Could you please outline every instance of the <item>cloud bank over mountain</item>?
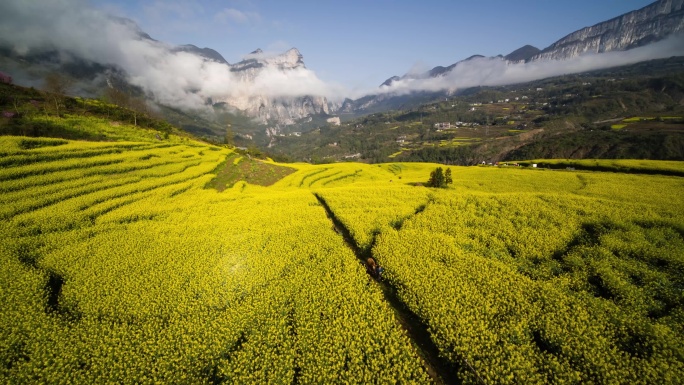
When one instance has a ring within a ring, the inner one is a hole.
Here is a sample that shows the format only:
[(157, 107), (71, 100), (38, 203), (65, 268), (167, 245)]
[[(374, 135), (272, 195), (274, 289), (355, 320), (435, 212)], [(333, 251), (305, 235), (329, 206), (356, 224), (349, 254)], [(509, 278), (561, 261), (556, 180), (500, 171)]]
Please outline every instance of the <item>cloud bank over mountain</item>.
[[(205, 108), (207, 100), (247, 99), (252, 97), (282, 99), (310, 96), (324, 97), (333, 102), (340, 101), (346, 97), (355, 98), (370, 94), (405, 94), (416, 91), (449, 91), (476, 86), (492, 86), (523, 82), (553, 76), (633, 63), (645, 60), (684, 54), (684, 40), (680, 34), (656, 43), (626, 51), (584, 55), (570, 59), (512, 63), (498, 58), (478, 57), (458, 63), (452, 70), (439, 77), (408, 76), (392, 82), (390, 86), (361, 90), (350, 90), (340, 85), (324, 82), (311, 70), (302, 65), (292, 66), (285, 70), (277, 65), (266, 65), (247, 80), (226, 64), (217, 62), (192, 52), (181, 51), (166, 43), (152, 39), (131, 20), (112, 16), (94, 8), (85, 0), (48, 0), (40, 1), (6, 0), (0, 4), (0, 44), (21, 55), (57, 52), (62, 63), (67, 63), (77, 58), (118, 68), (126, 73), (131, 84), (142, 87), (157, 102), (178, 107), (196, 109)], [(216, 17), (237, 23), (255, 19), (259, 15), (247, 14), (230, 9)], [(261, 52), (246, 55), (245, 59), (267, 62), (274, 54)], [(421, 66), (416, 65), (411, 72), (416, 74)]]
[(86, 0), (49, 0), (38, 2), (28, 2), (20, 0), (9, 0), (0, 5), (0, 44), (8, 46), (16, 53), (22, 55), (59, 51), (61, 62), (66, 63), (77, 58), (112, 66), (124, 70), (132, 84), (141, 87), (160, 103), (187, 108), (202, 108), (208, 98), (226, 98), (256, 94), (271, 98), (283, 98), (310, 95), (317, 95), (335, 98), (344, 93), (341, 88), (321, 81), (314, 72), (304, 67), (281, 71), (276, 68), (264, 68), (253, 83), (243, 81), (231, 71), (230, 66), (207, 59), (190, 52), (174, 51), (170, 45), (150, 38), (133, 22), (127, 19), (113, 17), (91, 7)]
[(494, 86), (519, 83), (555, 76), (584, 72), (604, 68), (631, 64), (647, 60), (684, 55), (684, 37), (680, 35), (674, 35), (667, 39), (645, 46), (636, 48), (626, 51), (615, 51), (597, 54), (588, 54), (565, 60), (535, 61), (523, 63), (514, 63), (506, 61), (500, 57), (477, 57), (460, 62), (450, 71), (439, 77), (408, 77), (392, 81), (390, 86), (383, 85), (377, 93), (403, 95), (413, 92), (426, 91), (450, 91), (477, 86)]

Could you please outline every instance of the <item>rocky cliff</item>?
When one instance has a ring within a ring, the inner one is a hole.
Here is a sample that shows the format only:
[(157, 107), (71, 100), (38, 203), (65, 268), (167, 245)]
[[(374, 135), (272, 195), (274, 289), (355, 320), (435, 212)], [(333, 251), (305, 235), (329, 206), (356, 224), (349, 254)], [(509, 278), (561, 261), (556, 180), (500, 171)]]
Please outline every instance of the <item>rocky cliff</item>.
[(654, 42), (684, 30), (684, 0), (660, 0), (641, 9), (630, 12), (604, 22), (578, 30), (564, 37), (528, 60), (534, 61), (543, 60), (563, 60), (571, 58), (587, 53), (599, 53), (620, 50), (626, 50)]
[[(329, 102), (325, 97), (313, 95), (301, 96), (272, 96), (261, 94), (257, 92), (251, 92), (214, 100), (220, 102), (243, 111), (246, 115), (255, 118), (260, 124), (271, 124), (278, 126), (294, 124), (299, 120), (314, 115), (326, 115), (331, 113), (337, 106)], [(241, 61), (230, 66), (230, 70), (248, 89), (256, 82), (258, 77), (268, 71), (277, 71), (286, 73), (290, 71), (308, 71), (305, 66), (302, 55), (295, 47), (280, 55), (270, 56), (264, 54), (262, 50), (258, 49), (248, 55)]]

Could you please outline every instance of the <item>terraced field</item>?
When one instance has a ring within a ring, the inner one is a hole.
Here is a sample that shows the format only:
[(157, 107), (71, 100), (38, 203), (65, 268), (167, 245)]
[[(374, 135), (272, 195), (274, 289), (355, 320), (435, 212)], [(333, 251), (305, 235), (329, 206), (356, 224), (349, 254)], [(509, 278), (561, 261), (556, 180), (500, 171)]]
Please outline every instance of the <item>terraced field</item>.
[[(684, 201), (684, 180), (677, 176), (493, 167), (453, 167), (454, 186), (445, 190), (422, 187), (436, 165), (399, 163), (375, 165), (348, 163), (326, 165), (288, 164), (295, 171), (267, 187), (241, 181), (246, 172), (276, 176), (275, 162), (248, 163), (230, 150), (190, 141), (86, 142), (36, 138), (1, 137), (0, 160), (0, 288), (0, 378), (7, 383), (530, 383), (678, 383), (684, 376)], [(372, 256), (386, 269), (380, 283), (368, 277), (361, 259)], [(650, 162), (646, 169), (670, 169), (679, 165)], [(219, 188), (220, 171), (228, 174)]]

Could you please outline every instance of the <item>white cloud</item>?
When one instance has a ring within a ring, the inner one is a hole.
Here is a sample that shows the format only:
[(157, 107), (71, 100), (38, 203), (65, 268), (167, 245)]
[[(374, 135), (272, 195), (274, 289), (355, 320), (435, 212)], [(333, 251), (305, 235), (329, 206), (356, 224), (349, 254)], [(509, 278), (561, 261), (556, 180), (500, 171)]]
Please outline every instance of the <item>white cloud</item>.
[[(331, 87), (316, 77), (315, 73), (305, 68), (298, 68), (284, 73), (270, 68), (262, 71), (251, 84), (237, 78), (227, 65), (206, 60), (196, 55), (185, 52), (172, 52), (167, 44), (141, 38), (135, 24), (114, 19), (99, 11), (89, 8), (85, 2), (77, 1), (46, 0), (40, 4), (18, 0), (11, 0), (0, 5), (0, 42), (7, 43), (19, 53), (42, 52), (57, 49), (69, 55), (123, 69), (128, 74), (130, 83), (141, 87), (161, 103), (188, 108), (204, 108), (206, 98), (222, 98), (257, 95), (274, 98), (292, 96), (315, 95), (333, 96), (339, 94), (340, 88)], [(186, 14), (188, 7), (172, 8), (160, 8), (156, 11)], [(245, 14), (248, 19), (254, 20), (257, 16)]]
[[(574, 73), (661, 57), (684, 55), (684, 40), (680, 36), (634, 50), (596, 55), (587, 55), (565, 61), (510, 64), (496, 58), (478, 58), (458, 64), (450, 73), (438, 78), (401, 80), (380, 89), (350, 91), (342, 86), (322, 81), (313, 71), (301, 66), (284, 72), (269, 67), (254, 75), (253, 81), (247, 82), (237, 76), (227, 65), (205, 60), (195, 55), (184, 52), (172, 52), (167, 44), (142, 38), (135, 24), (112, 18), (100, 11), (90, 8), (87, 0), (45, 0), (40, 2), (17, 0), (5, 0), (0, 3), (0, 43), (11, 46), (17, 53), (44, 52), (56, 49), (64, 53), (63, 60), (67, 61), (72, 56), (121, 68), (128, 74), (130, 82), (141, 87), (162, 103), (184, 108), (204, 108), (206, 98), (220, 99), (262, 96), (268, 98), (280, 98), (305, 95), (324, 96), (331, 100), (339, 101), (346, 96), (355, 97), (378, 93), (404, 94), (416, 91), (432, 91), (453, 90), (481, 85), (490, 86), (523, 82), (568, 73)], [(192, 2), (185, 2), (183, 6), (166, 8), (160, 4), (156, 11), (176, 13), (180, 17), (203, 11), (192, 7)], [(225, 11), (224, 16), (250, 21), (259, 20), (256, 14)]]
[(493, 58), (481, 57), (459, 63), (449, 72), (443, 76), (435, 78), (417, 79), (404, 79), (393, 82), (391, 86), (382, 86), (380, 93), (394, 94), (401, 95), (416, 91), (437, 91), (454, 90), (478, 86), (494, 86), (519, 83), (560, 75), (578, 73), (605, 68), (636, 63), (645, 60), (684, 55), (684, 39), (678, 35), (656, 43), (626, 51), (616, 51), (598, 54), (588, 54), (567, 60), (551, 61), (540, 61), (516, 64), (509, 63), (499, 58)]

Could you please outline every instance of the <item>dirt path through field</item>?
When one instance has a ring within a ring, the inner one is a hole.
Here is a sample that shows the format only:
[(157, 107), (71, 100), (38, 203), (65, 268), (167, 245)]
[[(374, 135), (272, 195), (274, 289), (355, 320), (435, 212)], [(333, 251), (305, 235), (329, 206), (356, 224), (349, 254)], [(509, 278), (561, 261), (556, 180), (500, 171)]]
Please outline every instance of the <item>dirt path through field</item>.
[[(397, 322), (407, 334), (411, 341), (427, 372), (436, 384), (458, 384), (456, 375), (457, 369), (447, 361), (440, 357), (438, 349), (430, 337), (427, 327), (399, 298), (394, 287), (385, 281), (376, 279), (369, 274), (369, 279), (381, 289), (385, 299), (393, 310)], [(372, 257), (372, 246), (365, 250), (360, 248), (356, 243), (348, 230), (334, 214), (324, 199), (320, 195), (313, 193), (325, 210), (328, 217), (333, 224), (336, 230), (344, 239), (348, 247), (352, 250), (359, 260), (365, 266), (367, 258)]]

